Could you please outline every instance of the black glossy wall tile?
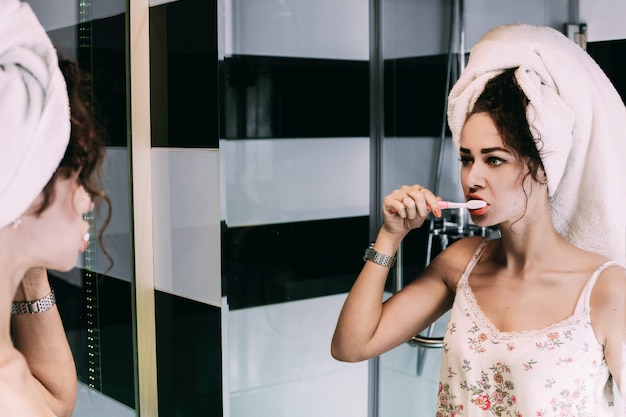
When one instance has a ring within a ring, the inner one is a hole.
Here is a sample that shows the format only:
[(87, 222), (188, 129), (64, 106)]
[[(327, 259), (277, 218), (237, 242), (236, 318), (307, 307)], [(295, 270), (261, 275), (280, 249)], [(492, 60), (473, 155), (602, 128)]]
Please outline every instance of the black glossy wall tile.
[(193, 416), (222, 416), (221, 319), (221, 312), (220, 308), (156, 290), (155, 299), (157, 346), (159, 415), (180, 417)]
[(223, 289), (228, 295), (230, 310), (269, 304), (310, 298), (348, 292), (362, 266), (363, 253), (368, 244), (368, 217), (347, 218), (232, 228), (224, 227), (222, 242), (222, 251)]
[(626, 103), (626, 39), (618, 40), (596, 42), (591, 42), (587, 44), (587, 50), (590, 56), (597, 62), (607, 75), (612, 82), (624, 102)]
[(57, 303), (75, 361), (79, 381), (132, 408), (135, 404), (134, 391), (134, 369), (131, 293), (130, 283), (119, 279), (80, 270), (82, 281), (81, 287), (74, 285), (50, 272), (50, 281), (57, 297)]
[(151, 114), (152, 146), (159, 147), (215, 148), (219, 147), (218, 132), (218, 53), (217, 30), (217, 0), (179, 0), (150, 8)]
[[(91, 57), (92, 61), (93, 85), (95, 100), (94, 106), (104, 124), (104, 133), (108, 146), (115, 146), (126, 147), (128, 143), (127, 112), (127, 78), (125, 26), (126, 14), (91, 21), (92, 44)], [(86, 62), (90, 59), (86, 52), (84, 56), (79, 55), (81, 61)]]
[(63, 56), (76, 58), (82, 69), (91, 73), (93, 85), (93, 107), (97, 118), (102, 125), (102, 132), (108, 146), (127, 147), (127, 106), (126, 65), (125, 14), (120, 14), (69, 27), (54, 30), (47, 33)]
[[(222, 250), (223, 290), (228, 297), (229, 308), (232, 310), (344, 293), (350, 290), (363, 265), (363, 255), (368, 243), (368, 216), (232, 228), (223, 225)], [(425, 257), (428, 240), (428, 229), (427, 225), (408, 234), (404, 242), (404, 280), (408, 283), (422, 271), (426, 263)], [(390, 292), (393, 288), (393, 279), (388, 279), (386, 289)], [(433, 247), (433, 255), (441, 249), (437, 240)], [(394, 276), (395, 270), (390, 273), (390, 277)]]
[(221, 137), (229, 139), (264, 138), (356, 137), (369, 137), (369, 63), (365, 61), (239, 55), (226, 58), (223, 63), (221, 108)]
[(447, 67), (447, 55), (426, 56), (386, 60), (384, 66), (384, 77), (385, 81), (384, 94), (385, 137), (440, 137), (445, 114), (445, 101), (448, 93), (446, 89)]

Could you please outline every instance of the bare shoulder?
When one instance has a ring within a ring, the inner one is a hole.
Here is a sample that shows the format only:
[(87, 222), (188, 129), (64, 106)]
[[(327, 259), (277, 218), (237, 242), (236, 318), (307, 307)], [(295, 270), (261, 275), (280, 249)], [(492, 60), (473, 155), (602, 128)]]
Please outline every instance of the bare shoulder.
[(0, 409), (2, 409), (3, 415), (53, 417), (52, 413), (46, 406), (39, 392), (36, 382), (29, 371), (28, 366), (22, 355), (15, 351), (6, 353), (0, 361)]
[(605, 268), (601, 273), (593, 289), (591, 296), (591, 304), (597, 308), (607, 308), (612, 305), (616, 307), (618, 306), (613, 304), (617, 302), (621, 303), (621, 308), (624, 308), (624, 303), (626, 296), (626, 269), (620, 265), (613, 265)]
[(472, 257), (485, 238), (478, 236), (472, 236), (457, 240), (438, 255), (431, 263), (428, 267), (437, 271), (451, 291), (455, 291), (457, 282), (465, 270)]
[(621, 266), (615, 265), (606, 268), (602, 271), (591, 293), (590, 306), (590, 310), (593, 328), (599, 342), (605, 345), (607, 355), (611, 352), (619, 351), (626, 335), (626, 325), (625, 321), (626, 309), (626, 270)]

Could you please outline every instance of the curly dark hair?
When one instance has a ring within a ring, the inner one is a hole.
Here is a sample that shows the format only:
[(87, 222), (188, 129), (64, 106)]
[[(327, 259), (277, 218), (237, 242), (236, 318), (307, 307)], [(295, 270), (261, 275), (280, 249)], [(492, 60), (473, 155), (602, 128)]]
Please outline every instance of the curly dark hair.
[(540, 154), (540, 138), (533, 138), (526, 117), (526, 109), (529, 104), (529, 100), (521, 89), (515, 77), (515, 68), (510, 68), (488, 81), (483, 91), (477, 100), (469, 115), (483, 112), (488, 114), (496, 126), (505, 146), (511, 150), (525, 162), (533, 179), (542, 184), (544, 180), (539, 179), (539, 169), (544, 169)]
[(99, 232), (100, 245), (107, 257), (112, 261), (102, 243), (102, 234), (110, 221), (111, 215), (111, 201), (101, 186), (102, 170), (105, 154), (104, 130), (95, 116), (92, 104), (92, 79), (90, 73), (81, 69), (75, 61), (59, 56), (59, 66), (65, 78), (69, 99), (71, 128), (70, 139), (64, 155), (56, 171), (42, 191), (43, 200), (35, 212), (40, 215), (54, 200), (54, 183), (57, 178), (68, 178), (77, 173), (78, 182), (90, 196), (96, 207), (103, 201), (107, 208), (107, 214)]

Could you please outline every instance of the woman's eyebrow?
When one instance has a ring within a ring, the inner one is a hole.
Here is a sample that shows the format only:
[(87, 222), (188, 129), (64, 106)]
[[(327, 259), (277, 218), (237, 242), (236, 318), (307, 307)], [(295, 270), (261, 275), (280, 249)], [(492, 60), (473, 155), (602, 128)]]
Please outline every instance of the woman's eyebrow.
[[(505, 152), (509, 153), (511, 152), (507, 149), (502, 147), (490, 147), (492, 148), (487, 148), (481, 149), (480, 153), (482, 154), (486, 154), (497, 151)], [(460, 153), (464, 153), (471, 154), (470, 150), (466, 148), (460, 147), (459, 149)]]
[(490, 148), (485, 148), (481, 150), (481, 154), (485, 154), (493, 152), (498, 151), (509, 153), (509, 150), (505, 148), (501, 147), (492, 147)]

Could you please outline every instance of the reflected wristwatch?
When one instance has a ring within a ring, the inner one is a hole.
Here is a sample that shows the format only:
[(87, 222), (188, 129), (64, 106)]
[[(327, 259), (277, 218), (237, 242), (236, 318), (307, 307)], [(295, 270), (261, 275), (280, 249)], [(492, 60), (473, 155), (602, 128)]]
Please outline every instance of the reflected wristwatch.
[(11, 313), (16, 315), (29, 314), (33, 314), (42, 313), (48, 310), (53, 307), (56, 303), (56, 298), (53, 290), (49, 294), (44, 297), (37, 300), (32, 301), (18, 302), (13, 302), (11, 308)]
[(389, 256), (381, 253), (377, 251), (373, 248), (374, 244), (375, 243), (371, 243), (365, 251), (363, 259), (365, 261), (370, 261), (385, 267), (390, 268), (394, 266), (396, 258), (395, 256)]

